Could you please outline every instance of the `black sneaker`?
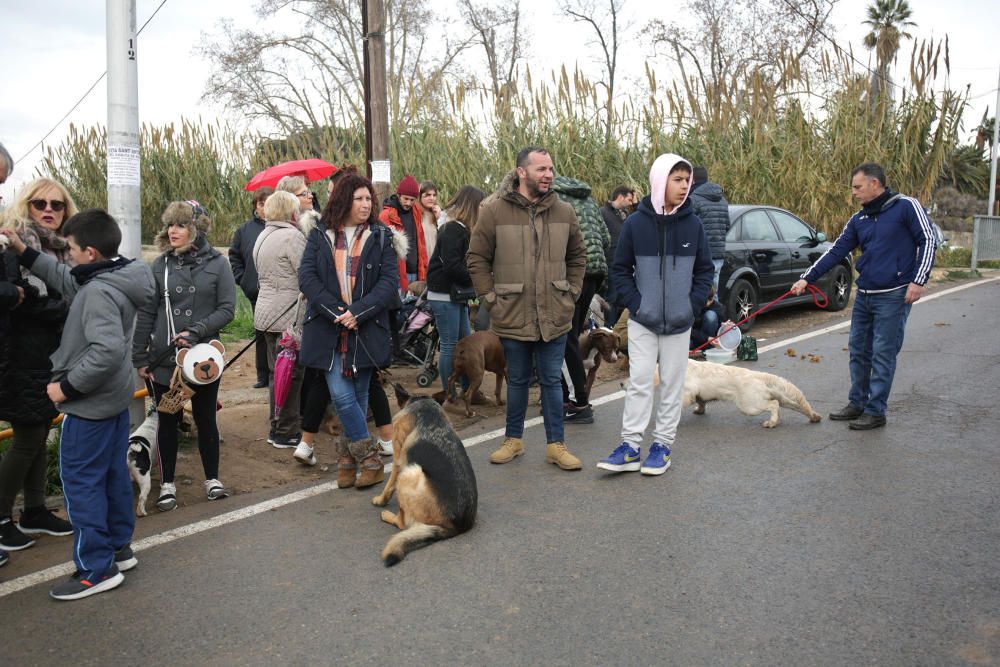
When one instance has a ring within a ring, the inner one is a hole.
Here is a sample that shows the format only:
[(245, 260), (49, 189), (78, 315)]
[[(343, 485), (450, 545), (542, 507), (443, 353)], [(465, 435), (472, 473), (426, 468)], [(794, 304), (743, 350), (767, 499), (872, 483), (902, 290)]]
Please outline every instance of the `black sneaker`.
[(251, 387), (255, 389), (267, 388), (270, 385), (267, 379), (258, 379), (258, 381)]
[(25, 508), (20, 515), (19, 526), (20, 531), (26, 534), (46, 534), (56, 536), (64, 536), (71, 535), (73, 531), (71, 523), (54, 515), (48, 508), (43, 506), (32, 508)]
[(283, 449), (293, 449), (297, 447), (301, 439), (301, 434), (300, 434), (286, 438), (282, 438), (277, 436), (269, 436), (268, 441), (274, 448)]
[(59, 600), (77, 600), (115, 588), (124, 581), (124, 577), (117, 566), (112, 564), (111, 568), (104, 574), (91, 580), (84, 578), (82, 573), (78, 572), (67, 581), (58, 585), (50, 591), (50, 597)]
[(564, 412), (564, 422), (572, 424), (590, 424), (594, 423), (594, 417), (593, 410), (591, 405), (579, 406), (570, 403), (570, 407)]
[(137, 567), (138, 561), (129, 543), (123, 547), (115, 551), (115, 558), (114, 562), (120, 572), (125, 572)]
[(36, 542), (27, 536), (19, 530), (10, 517), (5, 517), (0, 520), (0, 548), (10, 551), (17, 551), (31, 547)]
[(848, 425), (851, 430), (870, 430), (886, 426), (886, 418), (882, 415), (875, 415), (868, 413), (863, 413), (860, 417), (855, 420), (851, 421)]
[(0, 567), (1, 567), (7, 564), (9, 560), (9, 556), (8, 555), (5, 551), (1, 550), (0, 551)]

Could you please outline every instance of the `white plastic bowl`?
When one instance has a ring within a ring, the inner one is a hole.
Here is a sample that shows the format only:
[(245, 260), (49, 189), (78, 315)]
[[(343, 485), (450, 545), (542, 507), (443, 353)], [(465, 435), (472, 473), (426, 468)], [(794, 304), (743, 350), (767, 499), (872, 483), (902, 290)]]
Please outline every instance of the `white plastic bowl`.
[(705, 356), (707, 361), (715, 363), (724, 364), (730, 363), (736, 359), (736, 355), (735, 351), (718, 348), (712, 348), (704, 350)]
[(740, 328), (723, 324), (719, 329), (717, 333), (717, 339), (722, 349), (732, 351), (736, 350), (740, 344), (742, 339), (742, 334)]

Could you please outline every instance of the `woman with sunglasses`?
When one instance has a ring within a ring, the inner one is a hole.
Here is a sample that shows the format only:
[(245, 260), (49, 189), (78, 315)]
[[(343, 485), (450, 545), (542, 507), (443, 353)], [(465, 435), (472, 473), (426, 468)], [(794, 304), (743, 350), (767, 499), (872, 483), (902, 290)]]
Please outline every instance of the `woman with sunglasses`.
[[(67, 240), (59, 234), (64, 222), (77, 213), (77, 208), (67, 189), (60, 182), (47, 178), (38, 178), (27, 185), (21, 192), (19, 197), (8, 213), (13, 216), (13, 220), (18, 229), (31, 229), (37, 237), (35, 249), (50, 255), (61, 262), (72, 266)], [(30, 248), (32, 239), (30, 234), (24, 241)]]
[[(10, 422), (14, 432), (13, 443), (0, 461), (0, 549), (18, 551), (33, 546), (33, 534), (72, 535), (72, 524), (53, 514), (45, 505), (47, 458), (47, 438), (52, 420), (58, 413), (47, 394), (46, 386), (51, 377), (50, 356), (58, 346), (68, 307), (62, 296), (19, 268), (16, 256), (9, 250), (0, 256), (0, 279), (15, 286), (19, 298), (6, 311), (6, 334), (0, 338), (0, 421)], [(66, 219), (76, 213), (76, 207), (64, 186), (53, 180), (41, 177), (24, 187), (16, 203), (1, 216), (0, 227), (15, 230), (26, 245), (68, 263), (68, 243), (57, 233)], [(23, 492), (24, 508), (16, 525), (13, 520), (13, 506), (18, 492)]]
[(393, 232), (375, 216), (375, 189), (367, 178), (352, 173), (337, 184), (317, 226), (309, 234), (299, 271), (299, 286), (308, 301), (302, 336), (299, 362), (306, 367), (324, 371), (334, 407), (343, 425), (344, 434), (336, 445), (338, 457), (338, 486), (363, 488), (383, 481), (384, 473), (378, 446), (369, 433), (366, 419), (371, 376), (376, 369), (387, 365), (391, 355), (388, 308), (396, 303), (399, 278)]

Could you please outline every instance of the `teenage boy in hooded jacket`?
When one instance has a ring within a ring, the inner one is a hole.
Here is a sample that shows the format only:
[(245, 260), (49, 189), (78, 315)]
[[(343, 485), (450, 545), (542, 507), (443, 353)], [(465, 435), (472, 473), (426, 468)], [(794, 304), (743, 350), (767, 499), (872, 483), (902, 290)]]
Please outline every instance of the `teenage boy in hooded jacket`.
[[(705, 304), (715, 274), (707, 235), (688, 198), (693, 170), (689, 162), (674, 154), (663, 154), (654, 161), (650, 174), (650, 193), (624, 224), (612, 267), (612, 278), (617, 290), (618, 303), (629, 309), (628, 344), (630, 363), (630, 380), (623, 413), (621, 443), (609, 456), (598, 463), (596, 467), (614, 472), (639, 471), (648, 475), (660, 475), (670, 467), (670, 454), (681, 413), (683, 386), (687, 363), (690, 331), (695, 315)], [(659, 363), (660, 390), (652, 442), (646, 460), (640, 464), (641, 442), (653, 408), (653, 368)]]

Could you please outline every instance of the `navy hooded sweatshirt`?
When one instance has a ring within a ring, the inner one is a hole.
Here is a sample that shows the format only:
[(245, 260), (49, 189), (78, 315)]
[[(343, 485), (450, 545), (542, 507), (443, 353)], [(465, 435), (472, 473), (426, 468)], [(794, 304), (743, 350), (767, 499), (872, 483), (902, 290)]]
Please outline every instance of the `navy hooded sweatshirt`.
[(714, 267), (707, 235), (688, 198), (672, 211), (667, 211), (664, 202), (665, 187), (670, 170), (678, 163), (683, 163), (691, 170), (690, 163), (673, 154), (665, 154), (656, 159), (650, 171), (651, 195), (641, 201), (636, 211), (625, 221), (615, 254), (612, 273), (619, 304), (629, 308), (630, 318), (657, 334), (670, 335), (683, 333), (692, 326), (695, 316), (705, 304), (714, 276)]

